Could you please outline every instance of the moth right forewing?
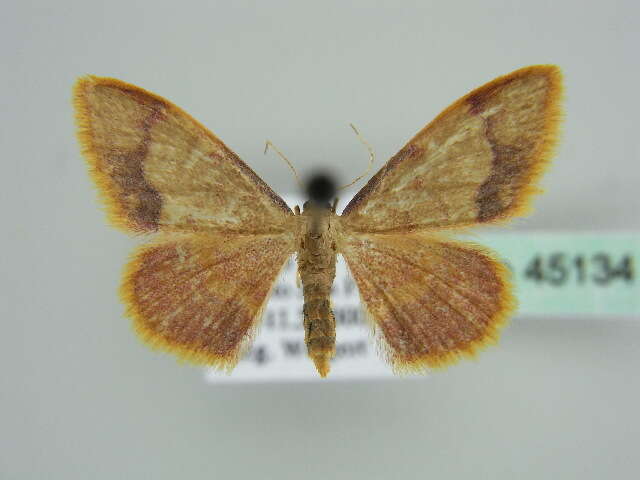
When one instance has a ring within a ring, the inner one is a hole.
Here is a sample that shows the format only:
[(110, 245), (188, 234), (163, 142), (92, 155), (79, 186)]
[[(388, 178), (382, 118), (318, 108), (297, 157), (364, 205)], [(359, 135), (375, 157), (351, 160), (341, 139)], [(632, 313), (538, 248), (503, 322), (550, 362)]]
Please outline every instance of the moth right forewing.
[(560, 115), (561, 75), (557, 66), (540, 65), (522, 69), (497, 79), (473, 91), (450, 106), (406, 144), (356, 195), (343, 211), (344, 223), (354, 232), (389, 232), (434, 231), (438, 229), (464, 227), (501, 221), (526, 213), (532, 195), (538, 191), (537, 183), (549, 160), (557, 140)]

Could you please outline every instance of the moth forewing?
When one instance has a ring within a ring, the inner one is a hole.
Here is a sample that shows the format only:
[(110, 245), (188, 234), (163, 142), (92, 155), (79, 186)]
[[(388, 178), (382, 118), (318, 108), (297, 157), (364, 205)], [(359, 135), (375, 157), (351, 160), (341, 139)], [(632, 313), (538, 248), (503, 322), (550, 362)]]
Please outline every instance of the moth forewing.
[(282, 233), (288, 229), (287, 218), (293, 215), (286, 203), (231, 150), (218, 138), (190, 116), (167, 100), (133, 85), (115, 79), (88, 76), (78, 79), (73, 91), (79, 140), (91, 174), (106, 205), (109, 221), (127, 231), (140, 232), (171, 231), (185, 233)]
[(490, 82), (456, 101), (417, 134), (371, 178), (343, 211), (345, 226), (357, 232), (404, 233), (416, 231), (435, 231), (503, 221), (528, 212), (532, 195), (538, 192), (537, 184), (549, 161), (556, 143), (561, 111), (560, 105), (562, 90), (560, 69), (552, 65), (539, 65), (521, 69)]

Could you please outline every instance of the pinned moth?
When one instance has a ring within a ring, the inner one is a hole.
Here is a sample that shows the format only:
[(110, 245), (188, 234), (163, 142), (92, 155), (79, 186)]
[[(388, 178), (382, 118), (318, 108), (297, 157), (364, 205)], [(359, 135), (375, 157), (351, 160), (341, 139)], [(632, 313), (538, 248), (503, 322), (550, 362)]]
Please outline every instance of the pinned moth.
[(338, 215), (323, 189), (295, 212), (219, 139), (182, 110), (161, 97), (119, 80), (89, 76), (78, 79), (73, 92), (79, 140), (111, 223), (129, 233), (155, 234), (153, 240), (135, 251), (125, 271), (120, 293), (138, 334), (145, 342), (189, 361), (230, 370), (249, 347), (270, 292), (284, 264), (296, 253), (304, 297), (304, 331), (308, 353), (321, 376), (327, 376), (335, 349), (335, 320), (329, 303), (337, 255), (342, 254), (357, 285), (363, 306), (378, 334), (388, 361), (397, 372), (446, 366), (496, 340), (514, 307), (507, 271), (490, 250), (449, 238), (458, 229), (503, 222), (526, 213), (556, 143), (560, 115), (561, 73), (554, 65), (529, 66), (498, 78), (462, 97), (426, 126), (377, 172)]

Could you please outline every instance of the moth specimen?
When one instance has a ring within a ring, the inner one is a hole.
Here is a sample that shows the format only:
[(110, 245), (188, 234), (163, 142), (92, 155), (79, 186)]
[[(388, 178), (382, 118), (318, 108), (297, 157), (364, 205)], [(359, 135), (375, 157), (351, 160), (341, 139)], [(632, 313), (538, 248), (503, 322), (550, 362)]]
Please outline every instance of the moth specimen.
[(271, 289), (286, 261), (296, 253), (304, 297), (304, 331), (308, 353), (321, 376), (327, 376), (335, 349), (335, 322), (329, 301), (337, 255), (342, 254), (357, 285), (364, 309), (374, 326), (387, 358), (396, 371), (419, 370), (444, 366), (494, 341), (514, 307), (507, 271), (488, 249), (451, 239), (448, 234), (474, 226), (499, 223), (526, 213), (556, 142), (560, 114), (561, 74), (556, 65), (530, 66), (498, 78), (456, 101), (423, 129), (378, 171), (338, 215), (328, 202), (313, 199), (294, 211), (219, 139), (182, 110), (157, 95), (115, 79), (89, 76), (78, 79), (73, 92), (80, 144), (112, 224), (129, 233), (155, 234), (152, 240), (135, 251), (124, 275), (121, 295), (138, 334), (146, 343), (198, 363), (230, 370), (251, 343)]

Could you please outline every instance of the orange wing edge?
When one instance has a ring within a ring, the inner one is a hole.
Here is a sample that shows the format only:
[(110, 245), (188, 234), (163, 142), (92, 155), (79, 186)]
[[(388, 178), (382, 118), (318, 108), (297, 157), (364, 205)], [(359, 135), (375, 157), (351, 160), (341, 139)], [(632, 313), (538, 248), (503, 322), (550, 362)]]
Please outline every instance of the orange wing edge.
[(106, 173), (99, 169), (99, 158), (93, 143), (92, 130), (89, 107), (86, 98), (88, 89), (97, 82), (97, 77), (88, 75), (79, 78), (73, 86), (72, 99), (75, 113), (76, 135), (81, 147), (81, 152), (87, 163), (90, 176), (96, 186), (98, 199), (104, 207), (108, 222), (115, 227), (127, 232), (136, 230), (135, 226), (127, 220), (127, 213), (123, 207), (118, 201), (118, 193), (115, 189), (113, 182)]
[(134, 222), (128, 220), (127, 212), (117, 200), (119, 195), (108, 175), (99, 169), (99, 158), (93, 142), (90, 109), (86, 100), (87, 90), (92, 86), (97, 84), (108, 85), (135, 92), (153, 99), (188, 119), (200, 128), (214, 143), (218, 144), (227, 151), (229, 160), (233, 162), (259, 186), (260, 190), (272, 200), (275, 205), (288, 215), (294, 214), (286, 203), (243, 161), (217, 137), (199, 122), (186, 112), (169, 101), (153, 93), (141, 88), (114, 78), (86, 75), (79, 78), (74, 85), (72, 91), (72, 101), (75, 113), (76, 135), (81, 147), (81, 152), (88, 165), (89, 174), (97, 188), (99, 200), (105, 207), (108, 222), (115, 227), (127, 232), (140, 230)]
[[(503, 224), (510, 221), (515, 217), (525, 217), (534, 213), (533, 200), (535, 196), (544, 192), (543, 188), (539, 186), (540, 179), (548, 170), (556, 153), (562, 134), (561, 126), (564, 118), (564, 111), (562, 107), (564, 100), (563, 77), (562, 72), (557, 65), (548, 64), (526, 67), (499, 78), (488, 85), (497, 84), (505, 78), (517, 75), (524, 75), (537, 71), (544, 71), (549, 79), (549, 93), (546, 102), (544, 126), (538, 148), (532, 155), (530, 163), (531, 167), (525, 177), (527, 184), (521, 190), (508, 209), (488, 222), (483, 222), (484, 225)], [(477, 91), (472, 91), (462, 99), (467, 102)]]
[[(527, 75), (533, 72), (544, 72), (549, 80), (549, 94), (547, 100), (544, 127), (538, 148), (533, 154), (531, 160), (531, 167), (526, 177), (527, 186), (523, 187), (514, 201), (509, 207), (499, 215), (489, 221), (483, 222), (482, 225), (503, 224), (509, 222), (514, 217), (524, 217), (533, 213), (533, 198), (544, 191), (538, 184), (540, 179), (548, 169), (554, 156), (562, 134), (560, 127), (564, 117), (564, 112), (562, 106), (564, 99), (564, 92), (562, 84), (563, 75), (559, 67), (552, 64), (544, 64), (525, 67), (497, 78), (492, 81), (473, 90), (456, 101), (448, 107), (410, 139), (399, 152), (403, 152), (420, 136), (433, 125), (452, 110), (459, 108), (461, 104), (468, 103), (475, 96), (514, 77)], [(389, 160), (350, 201), (341, 213), (345, 217), (365, 204), (368, 197), (375, 189), (388, 170), (395, 168), (403, 158), (396, 155)], [(442, 228), (442, 230), (459, 230), (479, 225), (475, 222)]]
[(242, 357), (249, 351), (260, 328), (260, 322), (265, 308), (278, 279), (288, 262), (284, 262), (269, 292), (266, 296), (263, 303), (256, 313), (252, 326), (232, 354), (228, 356), (219, 356), (209, 353), (196, 351), (185, 346), (172, 343), (162, 336), (145, 325), (145, 319), (136, 302), (134, 279), (146, 252), (158, 246), (162, 241), (155, 241), (141, 246), (133, 252), (130, 260), (125, 267), (119, 292), (121, 300), (125, 306), (125, 315), (132, 320), (132, 327), (139, 339), (153, 350), (169, 353), (175, 355), (180, 363), (186, 363), (206, 366), (230, 374)]
[(503, 287), (497, 299), (498, 307), (483, 335), (467, 344), (461, 349), (450, 351), (443, 354), (427, 354), (408, 360), (397, 358), (376, 324), (373, 316), (368, 310), (365, 302), (360, 298), (360, 304), (376, 344), (376, 349), (380, 357), (390, 364), (394, 373), (399, 375), (416, 374), (424, 374), (437, 370), (443, 370), (459, 362), (463, 359), (477, 360), (479, 354), (490, 346), (497, 345), (502, 329), (506, 327), (510, 319), (517, 309), (517, 299), (512, 295), (513, 287), (511, 280), (512, 275), (510, 270), (499, 260), (494, 252), (486, 247), (465, 241), (458, 243), (463, 243), (465, 247), (480, 253), (490, 259), (496, 274)]

